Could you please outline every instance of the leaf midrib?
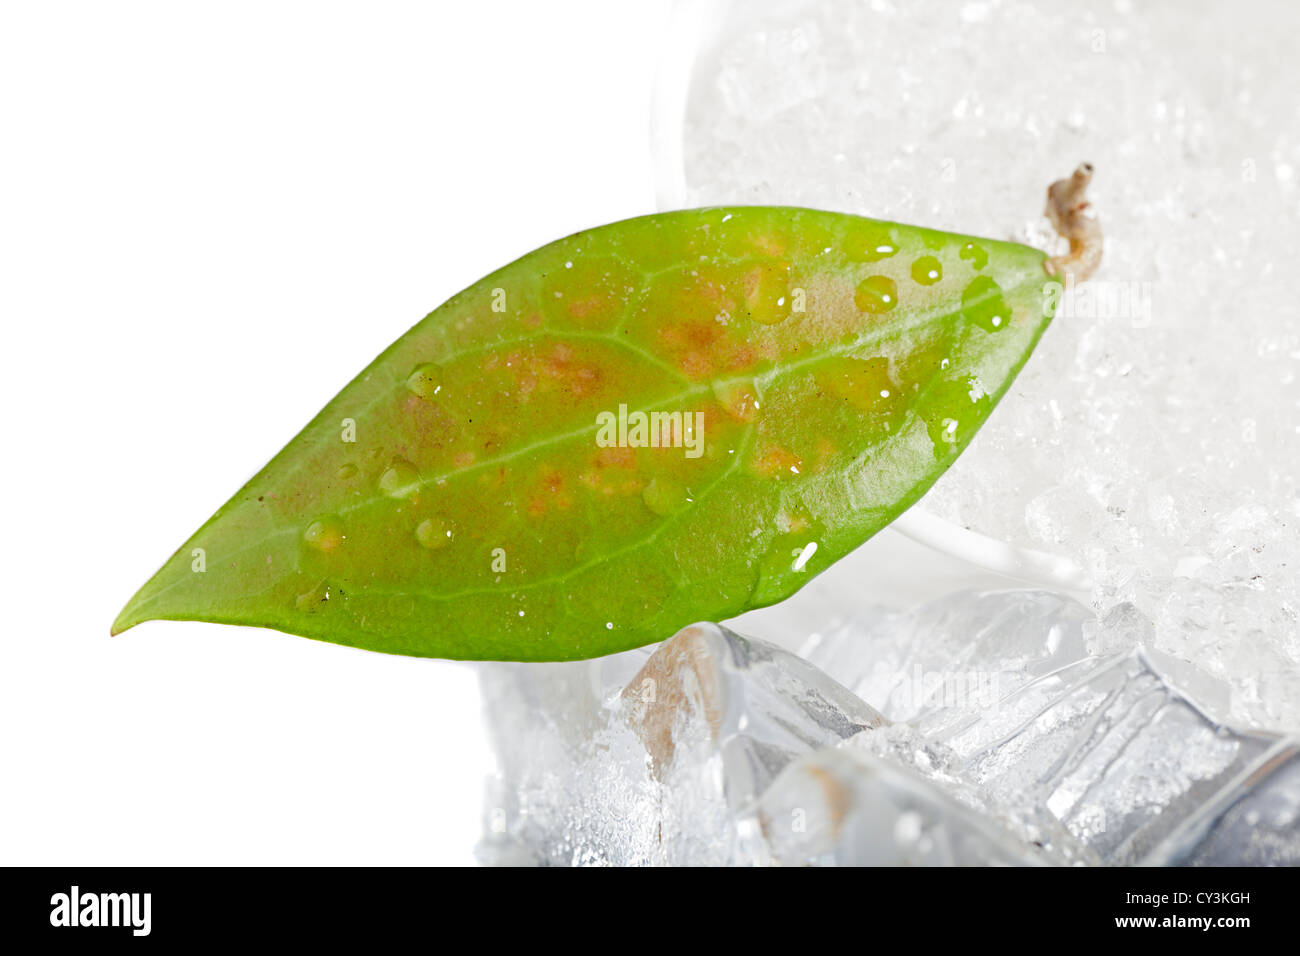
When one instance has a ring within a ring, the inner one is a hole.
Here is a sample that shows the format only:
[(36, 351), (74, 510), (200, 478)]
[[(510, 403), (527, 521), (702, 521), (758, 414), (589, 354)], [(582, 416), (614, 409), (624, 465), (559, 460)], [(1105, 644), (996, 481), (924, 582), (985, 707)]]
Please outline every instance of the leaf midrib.
[[(757, 375), (737, 375), (693, 386), (641, 410), (652, 411), (697, 395), (708, 395), (714, 388), (753, 382), (762, 388), (777, 380), (834, 357), (854, 352), (865, 346), (881, 344), (913, 329), (926, 328), (963, 311), (966, 306), (930, 310), (918, 320), (899, 319), (892, 323), (874, 325), (850, 342), (810, 352), (806, 357), (778, 363)], [(427, 478), (421, 476), (418, 488), (500, 464), (541, 448), (555, 446), (591, 432), (593, 425), (586, 425), (451, 472), (443, 472)], [(652, 542), (680, 516), (694, 510), (687, 508), (661, 521), (649, 532), (613, 552), (596, 557), (584, 565), (518, 585), (513, 590), (525, 591), (551, 584)], [(222, 560), (232, 560), (288, 536), (302, 533), (300, 525), (282, 526), (225, 556)], [(427, 599), (442, 600), (482, 593), (493, 593), (496, 589), (469, 589), (443, 595), (427, 591), (387, 590), (367, 585), (367, 592), (382, 595), (418, 595)], [(929, 391), (937, 379), (933, 379), (921, 391), (908, 413), (905, 424), (886, 438), (882, 445), (888, 446), (913, 423), (920, 398)], [(348, 508), (340, 508), (333, 512), (341, 517), (393, 499), (383, 494), (368, 497)], [(739, 450), (731, 463), (700, 494), (701, 499), (732, 472), (742, 457)], [(973, 304), (981, 304), (987, 299), (1021, 290), (1033, 277), (1028, 277), (1007, 290), (982, 294)], [(178, 578), (143, 602), (142, 606), (154, 604), (185, 578)], [(380, 393), (362, 409), (361, 415), (388, 397), (390, 393)], [(602, 335), (582, 334), (583, 339), (600, 338), (610, 342), (619, 341)], [(303, 466), (297, 462), (287, 477), (293, 477)], [(752, 426), (745, 434), (747, 443), (754, 432)], [(395, 381), (393, 389), (404, 387), (404, 383)], [(549, 333), (554, 337), (563, 337), (566, 333)], [(459, 353), (446, 360), (453, 362)]]

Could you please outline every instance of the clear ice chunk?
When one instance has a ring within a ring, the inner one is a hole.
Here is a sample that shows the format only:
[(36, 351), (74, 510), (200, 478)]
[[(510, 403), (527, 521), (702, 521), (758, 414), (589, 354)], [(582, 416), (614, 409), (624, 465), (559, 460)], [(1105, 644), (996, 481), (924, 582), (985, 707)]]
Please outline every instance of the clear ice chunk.
[(479, 668), (486, 723), (496, 757), (496, 775), (488, 780), (484, 806), (484, 836), (477, 853), (488, 865), (571, 865), (650, 862), (654, 841), (640, 822), (655, 798), (645, 779), (644, 749), (628, 729), (610, 720), (606, 701), (625, 685), (650, 656), (650, 649), (643, 648), (591, 661), (555, 663), (483, 663)]
[(1300, 866), (1300, 758), (1296, 741), (1278, 743), (1269, 756), (1235, 788), (1231, 789), (1186, 821), (1158, 852), (1152, 854), (1146, 861), (1154, 865), (1239, 866)]
[(754, 801), (791, 760), (884, 723), (878, 713), (816, 668), (772, 644), (744, 638), (714, 624), (698, 624), (685, 629), (650, 653), (640, 650), (591, 662), (567, 664), (485, 664), (481, 670), (490, 726), (499, 757), (499, 776), (489, 791), (485, 839), (479, 852), (486, 862), (558, 864), (743, 864), (767, 862), (767, 850), (752, 812)]
[(1286, 864), (1300, 861), (1300, 740), (1233, 728), (1219, 719), (1230, 695), (1222, 682), (1149, 646), (1151, 625), (1135, 608), (1114, 608), (1101, 619), (1068, 597), (1034, 590), (954, 594), (906, 613), (874, 612), (807, 643), (808, 659), (713, 624), (691, 625), (663, 644), (593, 661), (561, 664), (484, 664), (480, 670), (500, 771), (489, 790), (481, 857), (490, 863), (747, 865), (754, 864)]
[[(1174, 862), (1196, 858), (1198, 839), (1215, 860), (1285, 858), (1296, 851), (1294, 824), (1283, 810), (1297, 801), (1295, 772), (1279, 766), (1295, 744), (1271, 734), (1234, 730), (1212, 714), (1226, 710), (1227, 688), (1193, 667), (1145, 646), (1151, 626), (1134, 608), (1120, 606), (1100, 620), (1071, 599), (1037, 590), (951, 595), (909, 612), (868, 615), (835, 633), (808, 642), (807, 657), (865, 698), (879, 701), (886, 718), (908, 722), (933, 745), (951, 754), (944, 770), (997, 805), (1046, 808), (1077, 841), (1107, 864)], [(1272, 839), (1232, 843), (1222, 838), (1228, 812), (1277, 821)]]
[[(948, 736), (945, 742), (961, 755), (964, 774), (993, 798), (1044, 805), (1072, 834), (1109, 864), (1139, 864), (1172, 855), (1165, 842), (1179, 837), (1182, 825), (1205, 807), (1223, 800), (1272, 760), (1278, 739), (1265, 734), (1235, 732), (1212, 720), (1164, 678), (1145, 651), (1136, 650), (1085, 666), (1051, 703), (1041, 707), (1035, 695), (1031, 713), (1019, 719), (1027, 708), (1016, 708), (1015, 695), (1008, 701), (1019, 722), (1012, 729), (998, 727), (998, 737), (974, 728)], [(1030, 684), (1020, 694), (1037, 690)]]
[(1031, 865), (1045, 861), (999, 821), (973, 811), (920, 775), (861, 749), (827, 748), (801, 758), (783, 770), (760, 800), (759, 819), (774, 862), (785, 865), (890, 866), (895, 865)]
[(801, 654), (864, 699), (873, 702), (890, 721), (905, 721), (931, 735), (984, 718), (1004, 697), (1034, 681), (1045, 679), (1088, 658), (1091, 611), (1067, 596), (1041, 591), (1020, 590), (979, 593), (957, 592), (903, 613), (877, 609), (861, 613), (836, 631), (810, 637)]

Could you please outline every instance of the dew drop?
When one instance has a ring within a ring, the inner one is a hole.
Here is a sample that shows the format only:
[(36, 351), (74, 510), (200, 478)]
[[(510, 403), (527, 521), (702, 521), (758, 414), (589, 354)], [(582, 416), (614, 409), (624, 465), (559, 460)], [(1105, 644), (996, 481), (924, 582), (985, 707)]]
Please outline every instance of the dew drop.
[(322, 580), (310, 590), (297, 595), (295, 599), (295, 606), (298, 610), (307, 611), (312, 611), (327, 603), (330, 598), (330, 589), (327, 581)]
[(937, 283), (942, 277), (942, 266), (939, 260), (932, 256), (925, 256), (916, 260), (912, 266), (911, 273), (913, 280), (919, 284), (927, 286)]
[(861, 412), (876, 414), (891, 414), (896, 411), (895, 402), (887, 401), (896, 394), (895, 384), (890, 371), (889, 359), (883, 356), (863, 360), (845, 356), (837, 356), (825, 361), (814, 373), (815, 382), (825, 394), (848, 402)]
[(891, 235), (888, 227), (874, 223), (863, 223), (860, 227), (852, 230), (844, 247), (846, 256), (850, 261), (861, 262), (876, 262), (895, 255), (899, 250), (898, 244)]
[(791, 313), (791, 286), (792, 268), (789, 262), (782, 260), (763, 260), (747, 266), (740, 278), (744, 309), (750, 318), (763, 325), (775, 325), (787, 319)]
[(342, 544), (345, 539), (342, 523), (338, 517), (333, 515), (326, 515), (318, 518), (310, 523), (304, 533), (303, 540), (309, 546), (317, 550), (328, 553), (337, 550)]
[(784, 597), (799, 587), (819, 550), (818, 539), (824, 534), (825, 528), (819, 521), (804, 511), (797, 509), (791, 512), (783, 512), (776, 517), (776, 533), (768, 542), (758, 562), (758, 578), (752, 600), (766, 602)]
[(419, 489), (420, 479), (417, 469), (409, 462), (401, 458), (395, 457), (388, 468), (381, 475), (379, 481), (379, 489), (385, 494), (394, 498), (405, 498)]
[(761, 416), (761, 405), (756, 384), (751, 380), (715, 381), (712, 387), (714, 395), (728, 415), (740, 422), (749, 423), (757, 421)]
[(965, 376), (958, 379), (941, 380), (932, 384), (926, 400), (928, 407), (924, 413), (927, 430), (937, 459), (947, 458), (956, 448), (967, 441), (987, 411), (992, 400), (975, 377)]
[(959, 252), (959, 257), (963, 260), (970, 261), (976, 270), (982, 270), (988, 262), (988, 251), (972, 242), (968, 242), (963, 246)]
[(987, 276), (978, 276), (962, 291), (962, 313), (970, 321), (991, 332), (1006, 326), (1011, 311), (1003, 296), (1002, 289), (994, 280)]
[(413, 370), (406, 380), (406, 387), (414, 394), (422, 398), (431, 398), (441, 390), (443, 377), (443, 369), (435, 363), (423, 363)]
[(447, 522), (441, 518), (436, 517), (426, 519), (418, 525), (415, 532), (418, 543), (423, 547), (429, 550), (437, 550), (443, 548), (452, 541), (453, 533)]
[(757, 474), (767, 478), (780, 479), (801, 474), (803, 462), (800, 457), (784, 447), (774, 445), (755, 455), (752, 465)]
[(671, 479), (656, 477), (642, 491), (643, 501), (650, 510), (659, 516), (668, 516), (682, 509), (690, 501), (687, 487)]
[(876, 314), (889, 312), (897, 306), (898, 302), (897, 286), (893, 279), (879, 274), (865, 279), (857, 286), (854, 298), (855, 303), (859, 311)]

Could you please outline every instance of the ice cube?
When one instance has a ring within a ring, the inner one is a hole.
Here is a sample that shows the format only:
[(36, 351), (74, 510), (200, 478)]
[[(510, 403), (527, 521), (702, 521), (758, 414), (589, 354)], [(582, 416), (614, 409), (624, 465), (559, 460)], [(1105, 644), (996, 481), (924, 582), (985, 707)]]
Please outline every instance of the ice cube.
[[(1223, 682), (1148, 645), (1151, 625), (1136, 609), (1117, 609), (1099, 620), (1073, 599), (1036, 590), (955, 594), (912, 611), (864, 614), (838, 633), (810, 642), (809, 654), (831, 673), (774, 645), (710, 624), (691, 625), (660, 646), (572, 664), (488, 664), (481, 671), (501, 771), (490, 786), (481, 855), (486, 862), (561, 864), (950, 863), (1282, 863), (1300, 860), (1300, 742), (1268, 734), (1234, 729), (1222, 721), (1232, 694)], [(881, 693), (892, 723), (833, 677), (840, 676), (863, 694)], [(998, 675), (990, 694), (969, 693), (982, 682), (953, 675)]]
[(646, 862), (654, 858), (655, 836), (645, 824), (647, 811), (658, 797), (647, 773), (645, 749), (627, 726), (611, 720), (609, 703), (650, 656), (652, 648), (644, 648), (596, 660), (559, 663), (486, 663), (478, 665), (487, 725), (497, 761), (496, 775), (488, 781), (479, 857), (487, 864), (569, 865)]
[[(1020, 814), (1022, 836), (1036, 826), (1069, 857), (1072, 851), (1034, 811), (1043, 807), (1084, 847), (1109, 864), (1190, 857), (1201, 830), (1222, 834), (1232, 823), (1210, 824), (1226, 806), (1273, 807), (1300, 800), (1291, 775), (1270, 771), (1268, 788), (1242, 783), (1273, 764), (1281, 743), (1275, 735), (1233, 729), (1224, 719), (1231, 711), (1232, 688), (1196, 667), (1152, 648), (1152, 623), (1131, 605), (1118, 606), (1101, 618), (1067, 597), (1036, 590), (953, 594), (910, 611), (865, 613), (834, 634), (809, 641), (807, 657), (865, 698), (879, 701), (886, 718), (909, 722), (918, 738), (888, 755), (905, 761), (913, 753), (915, 768), (971, 805), (1008, 821)], [(1234, 851), (1220, 834), (1213, 858), (1270, 854), (1280, 860), (1295, 849), (1296, 832), (1279, 823), (1270, 839), (1241, 843)], [(893, 728), (870, 739), (877, 749), (899, 731)]]
[(805, 657), (866, 700), (872, 701), (889, 720), (907, 721), (932, 736), (988, 717), (1001, 701), (1026, 685), (1041, 680), (1044, 691), (1055, 674), (1089, 659), (1086, 627), (1094, 618), (1092, 612), (1067, 596), (1036, 590), (1014, 590), (993, 592), (957, 592), (905, 612), (866, 610), (836, 632), (811, 638), (802, 650)]
[[(1169, 856), (1168, 841), (1182, 844), (1181, 828), (1209, 805), (1235, 800), (1242, 783), (1271, 761), (1278, 738), (1264, 734), (1234, 731), (1213, 720), (1166, 678), (1149, 652), (1137, 650), (1092, 662), (1077, 671), (1045, 707), (1036, 693), (1027, 717), (1012, 728), (997, 727), (996, 737), (973, 726), (941, 739), (961, 755), (961, 772), (994, 799), (1046, 806), (1078, 840), (1110, 864), (1139, 864)], [(1037, 690), (1029, 684), (1001, 706), (1019, 714), (1014, 697)]]
[(1207, 804), (1147, 858), (1147, 863), (1216, 866), (1300, 866), (1300, 745), (1291, 740), (1279, 742), (1259, 763), (1259, 767), (1236, 787), (1229, 789), (1218, 799)]
[(690, 626), (649, 653), (642, 650), (592, 663), (484, 665), (482, 671), (492, 733), (500, 758), (499, 775), (491, 784), (481, 856), (487, 862), (741, 864), (767, 861), (767, 850), (752, 810), (756, 799), (790, 760), (883, 724), (881, 715), (814, 667), (768, 642), (746, 639), (712, 623)]
[(862, 750), (824, 748), (787, 766), (760, 800), (759, 819), (774, 862), (786, 865), (890, 866), (895, 865), (1030, 865), (1044, 861), (1035, 851), (992, 818), (974, 812), (920, 776)]

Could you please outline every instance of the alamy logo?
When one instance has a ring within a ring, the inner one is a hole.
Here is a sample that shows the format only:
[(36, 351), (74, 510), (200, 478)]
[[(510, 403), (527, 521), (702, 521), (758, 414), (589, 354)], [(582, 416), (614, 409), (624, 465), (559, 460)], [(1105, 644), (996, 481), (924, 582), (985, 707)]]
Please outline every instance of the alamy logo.
[(617, 447), (684, 448), (686, 458), (699, 458), (704, 452), (704, 412), (659, 412), (629, 411), (627, 404), (620, 404), (617, 413), (602, 410), (596, 417), (597, 432), (596, 443), (599, 447)]
[(51, 898), (50, 924), (56, 927), (131, 927), (134, 936), (148, 936), (151, 928), (151, 893), (82, 893), (75, 884), (68, 893), (56, 893)]

